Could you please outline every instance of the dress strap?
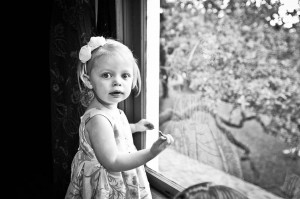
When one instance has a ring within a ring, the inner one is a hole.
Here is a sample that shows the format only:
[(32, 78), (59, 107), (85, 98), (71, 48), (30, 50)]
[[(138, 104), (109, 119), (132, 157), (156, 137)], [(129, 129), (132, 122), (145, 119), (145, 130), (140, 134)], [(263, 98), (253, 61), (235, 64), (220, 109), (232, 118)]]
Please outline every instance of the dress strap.
[(85, 124), (93, 117), (96, 115), (101, 115), (105, 117), (110, 123), (113, 128), (114, 124), (114, 120), (113, 119), (107, 111), (96, 108), (91, 108), (93, 109), (89, 109), (85, 114), (86, 115), (87, 113), (87, 117), (84, 117), (85, 121)]
[(89, 157), (93, 158), (94, 156), (92, 150), (93, 152), (93, 150), (87, 141), (85, 135), (85, 128), (86, 124), (90, 119), (96, 115), (101, 115), (105, 117), (110, 123), (113, 129), (114, 127), (114, 121), (110, 114), (103, 110), (95, 108), (90, 108), (92, 109), (87, 110), (81, 118), (81, 123), (79, 133), (80, 140), (80, 144), (78, 150), (80, 150), (80, 148), (86, 152), (89, 156)]

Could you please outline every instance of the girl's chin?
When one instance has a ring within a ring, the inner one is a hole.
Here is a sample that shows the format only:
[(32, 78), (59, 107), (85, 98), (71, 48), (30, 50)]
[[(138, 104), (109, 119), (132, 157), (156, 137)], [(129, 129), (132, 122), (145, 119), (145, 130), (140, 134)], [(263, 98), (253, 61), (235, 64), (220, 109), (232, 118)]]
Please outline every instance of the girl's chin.
[(97, 102), (98, 100), (101, 104), (111, 106), (116, 105), (121, 102), (125, 100), (128, 96), (127, 97), (123, 94), (121, 95), (110, 95), (104, 99), (103, 98), (101, 99), (97, 99)]
[(111, 105), (120, 103), (121, 102), (125, 100), (126, 98), (124, 100), (124, 96), (120, 97), (112, 97), (108, 100), (106, 101), (110, 101), (106, 103), (108, 104), (112, 104)]

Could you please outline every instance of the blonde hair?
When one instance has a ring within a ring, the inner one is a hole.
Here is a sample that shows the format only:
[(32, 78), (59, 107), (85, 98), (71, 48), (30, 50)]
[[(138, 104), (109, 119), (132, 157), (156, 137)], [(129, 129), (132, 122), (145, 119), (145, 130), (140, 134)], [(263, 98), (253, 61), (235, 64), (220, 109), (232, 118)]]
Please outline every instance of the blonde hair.
[(83, 81), (83, 76), (84, 74), (89, 75), (94, 65), (96, 60), (103, 56), (107, 56), (113, 58), (114, 56), (118, 56), (124, 59), (130, 63), (132, 63), (133, 69), (133, 78), (132, 89), (135, 89), (136, 93), (135, 96), (138, 96), (141, 90), (141, 78), (139, 69), (137, 63), (137, 61), (133, 55), (132, 51), (125, 45), (113, 39), (106, 39), (106, 43), (102, 46), (99, 47), (92, 51), (90, 60), (88, 60), (85, 64), (80, 61), (79, 61), (77, 69), (77, 76), (78, 80), (79, 88), (81, 95), (80, 101), (83, 106), (87, 107), (91, 101), (94, 97), (92, 90), (88, 89), (85, 85)]

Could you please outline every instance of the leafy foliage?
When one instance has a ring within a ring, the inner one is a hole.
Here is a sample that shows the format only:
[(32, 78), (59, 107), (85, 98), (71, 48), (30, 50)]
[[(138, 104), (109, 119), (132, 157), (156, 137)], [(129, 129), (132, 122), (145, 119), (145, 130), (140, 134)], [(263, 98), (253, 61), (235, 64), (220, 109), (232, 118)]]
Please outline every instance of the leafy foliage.
[[(255, 7), (252, 1), (230, 1), (225, 8), (222, 1), (205, 1), (201, 5), (201, 1), (181, 1), (164, 10), (164, 18), (161, 36), (166, 54), (166, 64), (170, 69), (169, 73), (182, 74), (185, 78), (189, 88), (203, 97), (211, 100), (216, 103), (220, 100), (234, 105), (234, 108), (239, 109), (241, 114), (241, 121), (237, 125), (227, 118), (223, 118), (224, 124), (234, 127), (242, 127), (243, 123), (250, 119), (255, 119), (261, 124), (265, 132), (284, 139), (288, 143), (299, 146), (300, 140), (300, 34), (299, 22), (290, 29), (279, 28), (270, 26), (267, 19), (278, 11), (279, 4), (271, 4), (268, 0), (263, 6)], [(262, 120), (267, 115), (268, 121)]]

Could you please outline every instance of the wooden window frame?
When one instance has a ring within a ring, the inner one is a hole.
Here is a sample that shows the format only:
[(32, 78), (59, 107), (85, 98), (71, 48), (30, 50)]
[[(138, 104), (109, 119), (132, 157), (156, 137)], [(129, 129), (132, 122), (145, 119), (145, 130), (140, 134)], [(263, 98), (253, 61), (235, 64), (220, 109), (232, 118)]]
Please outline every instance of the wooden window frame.
[[(147, 73), (146, 66), (146, 53), (147, 43), (146, 38), (147, 34), (147, 0), (115, 0), (116, 10), (116, 31), (117, 39), (127, 45), (132, 50), (134, 55), (138, 60), (138, 65), (141, 71), (142, 87), (146, 87), (146, 77)], [(161, 174), (146, 166), (145, 167), (150, 186), (160, 192), (168, 198), (172, 197), (184, 188)], [(119, 108), (123, 109), (128, 118), (129, 122), (136, 122), (145, 117), (146, 115), (146, 90), (142, 88), (141, 94), (137, 97), (131, 96), (124, 102), (119, 105)], [(145, 132), (133, 134), (134, 142), (138, 150), (146, 147), (146, 136)]]

